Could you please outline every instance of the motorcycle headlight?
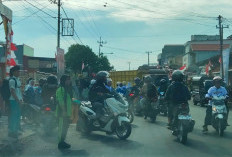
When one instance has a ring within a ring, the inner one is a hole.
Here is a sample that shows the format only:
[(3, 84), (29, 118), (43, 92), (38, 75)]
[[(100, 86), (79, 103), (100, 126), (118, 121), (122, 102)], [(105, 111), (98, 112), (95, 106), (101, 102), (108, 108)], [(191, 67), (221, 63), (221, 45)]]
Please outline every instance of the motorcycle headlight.
[(216, 112), (217, 111), (216, 107), (213, 107), (212, 110)]

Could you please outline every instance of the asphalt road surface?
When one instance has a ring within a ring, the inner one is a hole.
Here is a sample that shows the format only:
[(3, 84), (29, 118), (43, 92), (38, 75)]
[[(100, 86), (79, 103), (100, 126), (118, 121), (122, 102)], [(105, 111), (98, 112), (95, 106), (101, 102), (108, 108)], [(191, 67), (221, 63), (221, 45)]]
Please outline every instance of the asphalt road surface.
[[(232, 157), (232, 127), (227, 128), (223, 137), (219, 137), (216, 132), (212, 127), (209, 127), (209, 134), (202, 134), (202, 127), (206, 108), (204, 108), (190, 104), (192, 117), (196, 120), (194, 131), (188, 135), (188, 140), (186, 146), (176, 141), (176, 136), (171, 135), (171, 131), (166, 128), (167, 118), (159, 115), (156, 123), (150, 123), (149, 120), (145, 120), (141, 117), (135, 117), (131, 136), (126, 141), (119, 140), (115, 135), (107, 135), (102, 132), (94, 132), (88, 136), (84, 136), (75, 131), (75, 125), (70, 126), (67, 138), (67, 142), (72, 145), (71, 150), (61, 151), (57, 150), (57, 139), (56, 135), (48, 137), (38, 133), (28, 140), (16, 145), (15, 151), (10, 151), (7, 156), (33, 157), (37, 156), (56, 157), (62, 156), (105, 157), (144, 157), (148, 156), (169, 157), (197, 157), (195, 156), (204, 157)], [(229, 122), (232, 125), (232, 116), (230, 113)], [(39, 129), (36, 130), (39, 132)]]

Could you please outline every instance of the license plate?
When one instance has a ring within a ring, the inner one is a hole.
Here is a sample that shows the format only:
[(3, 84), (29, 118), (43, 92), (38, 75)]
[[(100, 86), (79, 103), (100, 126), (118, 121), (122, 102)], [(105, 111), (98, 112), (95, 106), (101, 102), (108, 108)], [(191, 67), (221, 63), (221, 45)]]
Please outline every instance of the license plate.
[(178, 115), (178, 119), (187, 120), (191, 120), (192, 119), (191, 115)]

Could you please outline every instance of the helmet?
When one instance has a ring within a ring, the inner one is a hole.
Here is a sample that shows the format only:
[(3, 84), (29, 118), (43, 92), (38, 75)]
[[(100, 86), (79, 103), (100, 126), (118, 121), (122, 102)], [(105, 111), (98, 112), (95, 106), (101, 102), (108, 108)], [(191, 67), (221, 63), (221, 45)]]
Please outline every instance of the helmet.
[(54, 75), (50, 75), (49, 77), (48, 75), (47, 82), (49, 84), (53, 84), (58, 85), (58, 81), (56, 76)]
[(213, 78), (213, 82), (216, 83), (214, 82), (218, 82), (222, 83), (222, 78), (219, 76), (217, 76)]
[(148, 75), (144, 77), (144, 81), (145, 83), (149, 83), (152, 82), (152, 77), (149, 75)]
[(107, 78), (107, 84), (110, 82), (112, 82), (112, 79), (111, 78)]
[(173, 81), (182, 82), (184, 78), (184, 76), (183, 72), (179, 70), (175, 70), (172, 74), (172, 79)]
[(96, 75), (96, 81), (99, 82), (106, 83), (107, 81), (108, 76), (109, 78), (109, 73), (106, 71), (99, 71)]
[(163, 85), (167, 83), (168, 82), (164, 79), (161, 79), (160, 81), (160, 85)]
[(139, 77), (138, 77), (134, 78), (135, 85), (136, 84), (140, 84), (141, 81)]

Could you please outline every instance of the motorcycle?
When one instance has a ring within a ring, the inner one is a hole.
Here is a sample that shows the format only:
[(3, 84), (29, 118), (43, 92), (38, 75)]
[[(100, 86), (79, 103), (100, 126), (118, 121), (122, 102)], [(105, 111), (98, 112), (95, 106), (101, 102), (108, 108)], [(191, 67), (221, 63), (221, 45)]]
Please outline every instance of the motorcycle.
[(159, 103), (159, 105), (160, 113), (164, 115), (165, 116), (167, 116), (167, 111), (168, 113), (167, 108), (167, 102), (165, 100), (165, 92), (160, 92), (159, 95), (158, 99)]
[(50, 98), (50, 102), (49, 104), (45, 104), (41, 106), (39, 106), (32, 104), (26, 104), (26, 113), (25, 113), (27, 118), (33, 123), (38, 124), (43, 130), (45, 135), (48, 135), (52, 133), (55, 129), (57, 125), (56, 122), (55, 112), (56, 106), (55, 101), (53, 97)]
[(177, 126), (173, 128), (172, 134), (177, 136), (177, 140), (182, 143), (185, 144), (187, 141), (187, 137), (189, 132), (192, 132), (195, 124), (195, 122), (192, 118), (192, 117), (189, 113), (189, 107), (187, 103), (183, 103), (179, 105), (178, 106), (178, 115), (176, 124)]
[[(115, 96), (116, 100), (117, 100), (122, 103), (119, 105), (125, 110), (127, 117), (130, 121), (131, 124), (134, 120), (134, 119), (133, 104), (127, 103), (129, 102), (125, 99), (127, 98), (125, 98), (120, 94), (116, 94)], [(123, 106), (120, 105), (123, 104)]]
[(141, 103), (143, 104), (144, 108), (144, 113), (145, 117), (149, 117), (151, 120), (151, 122), (155, 122), (156, 120), (156, 118), (160, 111), (159, 108), (159, 104), (155, 101), (151, 101), (150, 103), (150, 101), (145, 99), (144, 97), (142, 100), (141, 98)]
[(219, 135), (219, 136), (223, 136), (224, 132), (225, 128), (226, 130), (227, 122), (226, 124), (227, 120), (227, 109), (225, 103), (225, 101), (226, 97), (222, 96), (219, 97), (215, 96), (214, 96), (211, 101), (212, 101), (212, 125), (217, 131)]
[[(102, 131), (107, 133), (108, 134), (113, 134), (115, 133), (119, 139), (126, 139), (130, 136), (132, 128), (130, 122), (131, 121), (127, 118), (127, 114), (124, 107), (125, 105), (120, 102), (113, 97), (111, 98), (107, 98), (104, 102), (104, 113), (98, 120), (96, 117), (96, 113), (93, 111), (91, 102), (81, 102), (80, 108), (79, 111), (79, 116), (77, 124), (77, 131), (88, 134), (92, 131)], [(99, 122), (99, 126), (97, 122)]]

